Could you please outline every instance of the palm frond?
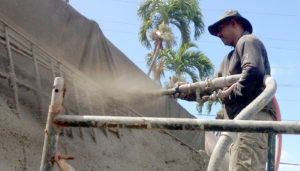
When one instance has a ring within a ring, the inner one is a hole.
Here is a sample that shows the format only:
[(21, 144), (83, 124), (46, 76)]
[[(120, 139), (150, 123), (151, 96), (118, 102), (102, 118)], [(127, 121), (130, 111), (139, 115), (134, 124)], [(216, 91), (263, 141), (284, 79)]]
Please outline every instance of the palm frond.
[(209, 61), (205, 61), (205, 59), (189, 58), (190, 57), (197, 54), (188, 53), (190, 48), (197, 48), (197, 45), (191, 42), (191, 29), (190, 24), (193, 23), (194, 27), (194, 38), (197, 39), (204, 30), (204, 24), (202, 20), (202, 14), (200, 9), (198, 0), (144, 0), (138, 9), (137, 14), (142, 20), (142, 24), (139, 33), (139, 38), (142, 45), (148, 48), (151, 48), (150, 40), (157, 41), (157, 40), (161, 41), (160, 47), (169, 48), (173, 47), (176, 43), (174, 35), (170, 25), (174, 25), (181, 35), (181, 42), (182, 46), (176, 51), (171, 51), (171, 50), (159, 53), (155, 64), (158, 64), (158, 60), (162, 60), (164, 64), (163, 66), (159, 66), (162, 70), (167, 69), (172, 71), (176, 74), (185, 74), (190, 75), (193, 80), (198, 79), (197, 70), (201, 79), (210, 74), (211, 70), (210, 65)]
[(208, 114), (210, 114), (212, 107), (213, 103), (214, 104), (216, 103), (213, 101), (208, 101), (204, 104), (206, 104), (206, 109)]
[(201, 103), (197, 103), (196, 105), (196, 109), (200, 115), (201, 114), (204, 113), (202, 112), (203, 110), (203, 105), (205, 104)]
[(194, 17), (192, 20), (194, 24), (194, 38), (197, 40), (204, 31), (204, 22), (202, 20), (202, 13), (199, 11)]
[(197, 70), (198, 71), (200, 80), (202, 80), (206, 78), (207, 77), (211, 76), (213, 72), (213, 66), (210, 60), (200, 51), (188, 51), (190, 52), (186, 52), (183, 56), (184, 58), (188, 59), (186, 65), (191, 67), (195, 67)]
[(178, 55), (181, 56), (185, 53), (186, 53), (187, 50), (194, 47), (194, 48), (198, 48), (198, 46), (194, 43), (190, 41), (181, 45), (177, 52)]
[(193, 69), (194, 68), (188, 67), (183, 67), (181, 70), (181, 72), (185, 73), (190, 76), (193, 82), (197, 82), (199, 80), (197, 75)]
[(211, 113), (212, 107), (213, 105), (218, 103), (219, 102), (208, 101), (204, 103), (198, 103), (196, 104), (196, 108), (197, 112), (201, 115), (203, 112), (203, 108), (204, 106), (206, 107), (206, 111), (209, 115)]
[(150, 53), (147, 53), (145, 57), (146, 65), (149, 66), (151, 65), (153, 52), (148, 52)]
[(151, 6), (153, 2), (152, 0), (146, 0), (141, 2), (139, 8), (138, 6), (137, 15), (142, 18), (143, 21), (147, 21), (150, 17), (151, 13)]
[(147, 21), (143, 22), (141, 27), (140, 28), (139, 35), (139, 39), (142, 44), (143, 45), (147, 48), (150, 49), (151, 47), (150, 41), (148, 39), (147, 35), (147, 31), (152, 28), (152, 20), (150, 19)]
[(175, 19), (170, 22), (171, 23), (176, 26), (179, 31), (180, 31), (181, 35), (181, 42), (182, 44), (190, 41), (190, 32), (189, 23), (182, 17), (176, 17)]

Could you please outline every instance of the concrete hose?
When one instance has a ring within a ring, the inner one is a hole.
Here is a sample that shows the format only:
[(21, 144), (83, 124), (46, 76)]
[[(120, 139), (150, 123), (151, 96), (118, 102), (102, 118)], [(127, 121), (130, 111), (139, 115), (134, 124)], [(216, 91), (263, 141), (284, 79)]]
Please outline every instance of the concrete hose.
[[(233, 119), (236, 120), (248, 120), (252, 115), (256, 114), (261, 110), (262, 110), (264, 106), (270, 102), (275, 94), (277, 86), (275, 80), (270, 77), (271, 76), (266, 75), (264, 79), (264, 83), (266, 87), (262, 93), (248, 105)], [(232, 138), (226, 134), (221, 136), (216, 145), (210, 158), (210, 160), (208, 166), (208, 171), (218, 171), (223, 170), (220, 166), (220, 162), (224, 157), (228, 149), (228, 148), (232, 142)]]
[[(282, 136), (281, 134), (277, 134), (277, 143), (276, 150), (275, 165), (275, 171), (278, 171), (279, 167), (280, 159), (281, 155), (282, 141)], [(280, 109), (276, 98), (275, 96), (272, 100), (273, 104), (274, 102), (275, 108), (277, 121), (281, 121), (281, 114)]]

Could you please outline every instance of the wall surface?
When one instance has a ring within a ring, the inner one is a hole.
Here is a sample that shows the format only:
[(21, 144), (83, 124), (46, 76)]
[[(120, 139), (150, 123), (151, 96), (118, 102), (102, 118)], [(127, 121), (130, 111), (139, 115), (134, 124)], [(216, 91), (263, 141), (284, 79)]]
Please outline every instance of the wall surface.
[[(87, 19), (61, 0), (49, 0), (43, 1), (33, 0), (21, 1), (0, 0), (0, 105), (0, 112), (1, 116), (0, 125), (0, 150), (0, 170), (35, 170), (39, 168), (43, 142), (44, 130), (52, 85), (55, 76), (63, 76), (66, 81), (66, 94), (63, 113), (79, 115), (98, 115), (168, 117), (193, 117), (175, 101), (167, 97), (153, 97), (147, 95), (159, 88), (120, 51), (107, 40), (96, 23)], [(75, 161), (69, 162), (78, 170), (205, 170), (208, 157), (202, 150), (204, 149), (204, 133), (197, 132), (171, 131), (173, 132), (134, 130), (63, 128), (59, 142), (59, 151), (63, 154), (75, 156)]]

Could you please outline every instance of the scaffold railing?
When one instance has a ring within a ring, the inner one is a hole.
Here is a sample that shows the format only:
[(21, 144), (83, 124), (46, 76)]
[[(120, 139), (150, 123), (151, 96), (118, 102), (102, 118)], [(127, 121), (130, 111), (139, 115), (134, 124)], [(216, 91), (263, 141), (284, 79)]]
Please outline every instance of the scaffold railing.
[[(79, 116), (71, 115), (61, 115), (64, 93), (65, 95), (64, 83), (64, 79), (60, 77), (57, 77), (54, 82), (52, 93), (51, 103), (49, 109), (46, 127), (42, 160), (40, 170), (43, 171), (47, 171), (52, 170), (54, 164), (53, 160), (55, 156), (57, 144), (59, 136), (59, 129), (62, 127), (84, 127), (107, 128), (146, 129), (171, 130), (205, 131), (246, 132), (269, 133), (269, 135), (280, 134), (300, 134), (300, 122), (275, 121), (233, 120), (207, 120), (183, 118), (165, 118), (143, 117), (106, 116), (95, 116), (83, 115)], [(274, 167), (268, 167), (268, 170), (274, 170)], [(274, 145), (270, 144), (271, 148), (275, 149)], [(273, 157), (275, 152), (271, 150)], [(272, 141), (274, 141), (274, 135)]]

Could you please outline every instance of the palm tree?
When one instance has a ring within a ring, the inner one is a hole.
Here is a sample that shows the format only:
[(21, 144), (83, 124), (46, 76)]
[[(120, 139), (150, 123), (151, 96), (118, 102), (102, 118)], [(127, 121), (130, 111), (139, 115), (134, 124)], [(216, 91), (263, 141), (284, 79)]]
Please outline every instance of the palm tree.
[[(155, 52), (151, 53), (150, 63), (147, 62), (149, 69), (147, 73), (148, 77), (150, 74), (151, 70), (153, 71), (154, 75), (154, 80), (160, 83), (159, 79), (160, 79), (159, 69), (160, 71), (163, 64), (163, 61), (156, 61), (157, 55), (158, 57), (159, 50), (163, 50), (163, 43), (164, 43), (166, 48), (171, 48), (175, 43), (173, 34), (170, 27), (169, 27), (164, 23), (163, 23), (159, 25), (157, 30), (153, 29), (151, 29), (149, 33), (149, 37), (154, 41), (155, 45), (154, 51)], [(158, 62), (158, 65), (155, 63)]]
[(204, 24), (202, 20), (202, 14), (200, 10), (198, 0), (146, 0), (141, 3), (141, 5), (138, 9), (137, 15), (142, 19), (142, 24), (139, 33), (139, 38), (142, 44), (146, 47), (150, 49), (151, 45), (147, 35), (150, 33), (149, 37), (154, 41), (154, 48), (151, 59), (151, 63), (147, 75), (149, 76), (154, 65), (156, 65), (156, 59), (158, 54), (160, 50), (163, 50), (164, 44), (170, 48), (171, 45), (175, 43), (171, 28), (171, 25), (173, 25), (180, 30), (182, 43), (190, 42), (190, 23), (192, 22), (194, 25), (194, 38), (197, 40), (204, 29)]
[[(192, 81), (195, 82), (203, 80), (207, 77), (211, 76), (213, 72), (213, 66), (210, 60), (200, 51), (190, 50), (192, 48), (198, 48), (195, 43), (189, 42), (184, 44), (176, 51), (170, 49), (166, 49), (160, 53), (160, 60), (164, 62), (164, 68), (170, 71), (175, 73), (170, 79), (169, 83), (165, 83), (167, 88), (173, 87), (174, 82), (179, 82), (177, 81), (186, 82), (186, 76), (189, 76)], [(206, 107), (208, 112), (210, 112), (212, 107), (213, 103), (212, 101), (208, 101)], [(203, 103), (198, 103), (196, 108), (199, 113), (203, 113), (202, 112)], [(163, 71), (160, 71), (161, 74), (164, 74)]]
[(170, 49), (166, 49), (163, 51), (161, 53), (160, 59), (164, 61), (164, 68), (176, 74), (173, 77), (177, 78), (175, 79), (184, 78), (184, 74), (188, 75), (193, 82), (203, 80), (207, 77), (211, 76), (213, 72), (213, 66), (210, 60), (200, 51), (189, 50), (192, 48), (198, 48), (197, 45), (191, 42), (189, 42), (184, 44), (176, 51)]

